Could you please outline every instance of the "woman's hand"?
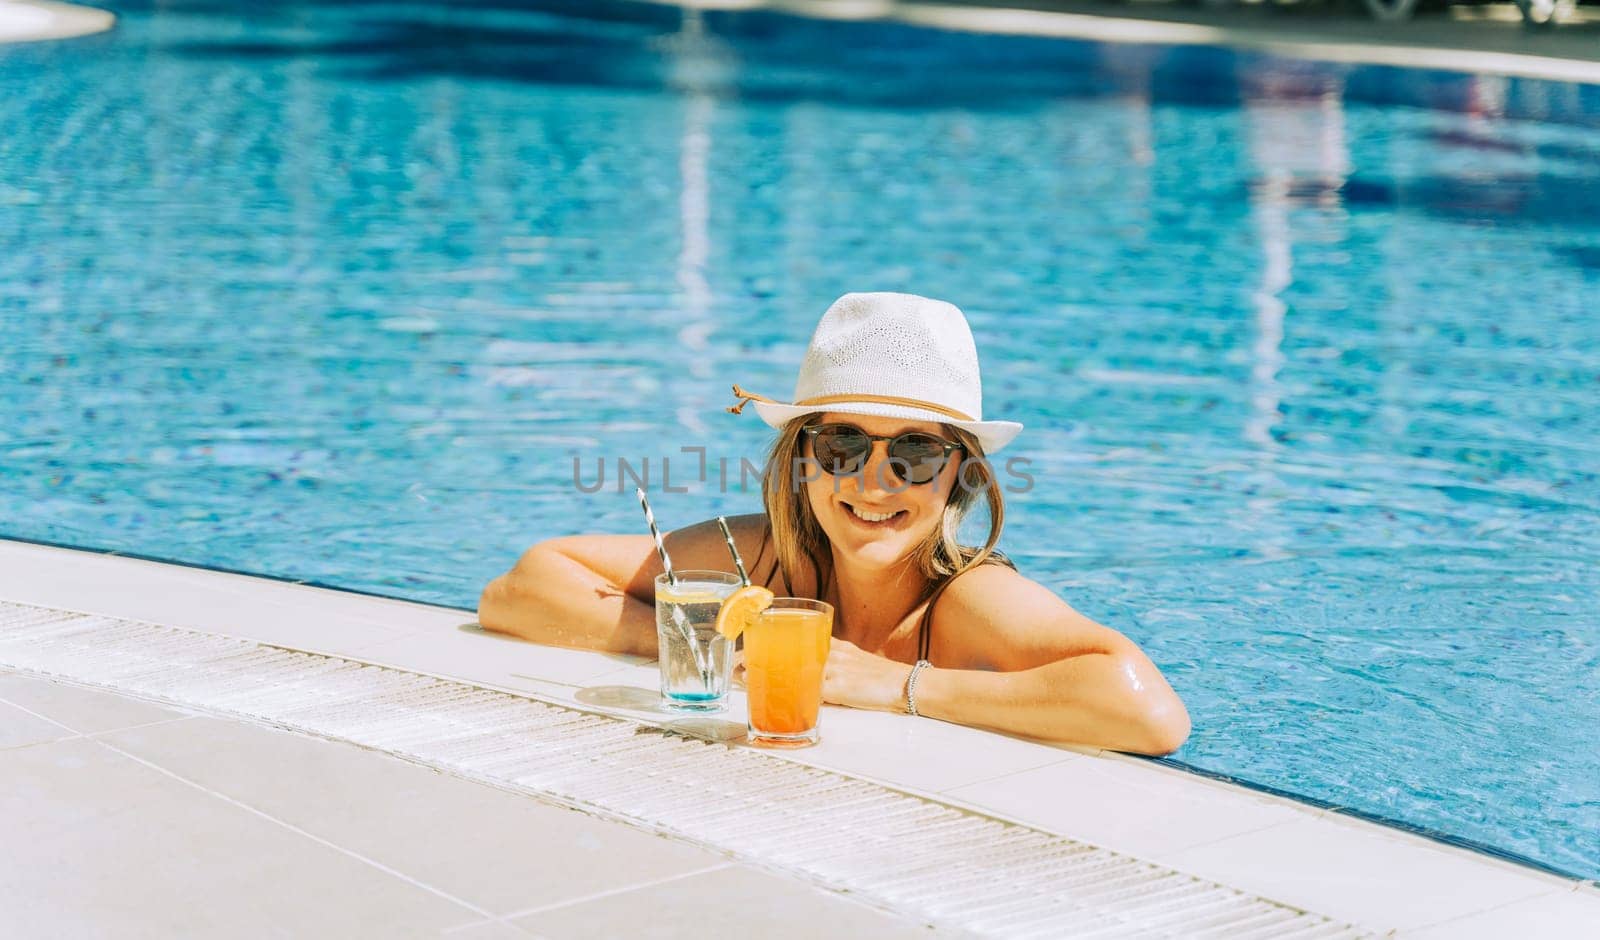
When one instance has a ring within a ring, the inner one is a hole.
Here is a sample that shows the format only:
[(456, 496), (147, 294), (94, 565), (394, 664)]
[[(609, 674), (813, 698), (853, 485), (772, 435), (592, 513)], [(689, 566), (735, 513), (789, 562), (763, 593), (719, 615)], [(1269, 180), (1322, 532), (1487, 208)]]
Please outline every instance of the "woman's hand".
[(825, 669), (823, 683), (823, 700), (830, 703), (852, 707), (898, 712), (905, 709), (904, 692), (911, 666), (868, 653), (846, 640), (833, 638)]

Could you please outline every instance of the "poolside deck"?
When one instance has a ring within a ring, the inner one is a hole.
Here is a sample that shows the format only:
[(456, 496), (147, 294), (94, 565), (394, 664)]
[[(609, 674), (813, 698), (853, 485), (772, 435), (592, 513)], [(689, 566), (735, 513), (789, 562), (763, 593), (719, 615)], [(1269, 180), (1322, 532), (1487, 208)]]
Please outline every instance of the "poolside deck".
[(1445, 10), (1421, 12), (1408, 22), (1380, 23), (1367, 16), (1357, 0), (1346, 3), (1330, 0), (1239, 0), (1231, 4), (1186, 3), (1181, 0), (917, 0), (925, 5), (984, 11), (1006, 8), (1117, 22), (1119, 30), (1157, 43), (1170, 30), (1171, 42), (1201, 42), (1278, 52), (1299, 57), (1492, 73), (1525, 74), (1575, 81), (1600, 81), (1600, 59), (1600, 6), (1578, 4), (1557, 27), (1538, 29), (1525, 28), (1514, 2), (1457, 3)]
[(109, 12), (82, 5), (54, 2), (50, 0), (0, 0), (0, 44), (74, 38), (112, 29), (116, 18)]
[[(45, 931), (113, 919), (154, 935), (183, 915), (213, 926), (232, 922), (357, 924), (356, 932), (575, 935), (599, 923), (671, 936), (699, 932), (708, 906), (744, 931), (900, 935), (904, 930), (1011, 935), (1090, 919), (1113, 934), (1150, 935), (1158, 918), (1166, 935), (1190, 935), (1207, 923), (1228, 933), (1433, 937), (1570, 936), (1600, 921), (1600, 890), (1385, 827), (1120, 755), (1064, 749), (930, 721), (829, 707), (820, 748), (781, 755), (740, 746), (732, 721), (679, 724), (655, 709), (652, 663), (539, 647), (483, 633), (467, 612), (101, 554), (0, 541), (0, 662), (0, 708), (7, 709), (4, 787), (11, 845), (8, 907)], [(804, 784), (822, 800), (864, 801), (914, 824), (887, 838), (867, 816), (810, 841), (825, 851), (806, 854), (806, 800), (796, 798), (788, 831), (713, 826), (737, 814), (688, 814), (639, 780), (751, 805), (740, 781), (785, 794)], [(492, 743), (574, 715), (612, 744), (574, 751), (601, 757), (549, 766), (549, 747)], [(1115, 872), (1114, 885), (1086, 877), (1036, 880), (1009, 906), (982, 903), (1007, 889), (1009, 859), (976, 851), (1002, 841), (1034, 868), (1070, 856), (1085, 871)], [(919, 894), (884, 877), (878, 850), (945, 878), (989, 875), (973, 897)], [(338, 691), (410, 710), (387, 730), (370, 715), (307, 712), (306, 702)], [(52, 610), (87, 612), (66, 640), (20, 641), (61, 627)], [(262, 906), (261, 880), (307, 887)], [(477, 756), (456, 750), (469, 704)], [(923, 842), (925, 816), (963, 837)], [(279, 657), (308, 676), (299, 686), (281, 678)], [(387, 666), (349, 673), (350, 662)], [(703, 747), (688, 733), (726, 742)], [(1186, 904), (1213, 917), (1183, 917)]]
[(1595, 6), (1576, 6), (1556, 28), (1527, 29), (1513, 3), (1462, 4), (1403, 23), (1376, 23), (1355, 5), (1341, 5), (1337, 0), (1243, 1), (1230, 5), (1190, 4), (1175, 0), (740, 0), (648, 0), (659, 3), (707, 9), (780, 11), (808, 17), (848, 20), (881, 19), (956, 30), (1078, 39), (1098, 42), (1220, 46), (1316, 61), (1386, 65), (1600, 84), (1600, 14)]

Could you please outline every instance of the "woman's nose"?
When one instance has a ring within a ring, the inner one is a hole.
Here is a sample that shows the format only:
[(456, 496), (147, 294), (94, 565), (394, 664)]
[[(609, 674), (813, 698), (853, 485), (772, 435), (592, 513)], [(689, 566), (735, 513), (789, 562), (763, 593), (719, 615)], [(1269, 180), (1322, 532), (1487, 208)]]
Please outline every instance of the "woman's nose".
[(863, 492), (898, 493), (902, 488), (888, 457), (888, 443), (883, 441), (873, 441), (867, 459), (862, 468), (862, 475), (859, 485)]

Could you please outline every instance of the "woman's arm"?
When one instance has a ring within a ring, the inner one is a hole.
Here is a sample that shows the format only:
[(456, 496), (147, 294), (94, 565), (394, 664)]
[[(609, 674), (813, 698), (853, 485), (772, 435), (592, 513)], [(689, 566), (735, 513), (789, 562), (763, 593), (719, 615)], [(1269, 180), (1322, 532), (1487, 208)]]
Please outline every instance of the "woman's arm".
[[(1145, 754), (1168, 754), (1183, 743), (1191, 727), (1184, 705), (1151, 661), (1130, 639), (1081, 615), (1047, 589), (1002, 566), (984, 566), (962, 576), (940, 597), (933, 624), (932, 666), (918, 676), (917, 702), (920, 715), (1043, 739)], [(862, 652), (851, 644), (836, 642), (839, 647), (828, 663), (831, 702), (903, 711), (908, 666)]]
[(1136, 647), (1124, 652), (1089, 653), (1019, 672), (924, 668), (916, 689), (919, 715), (1063, 742), (1157, 756), (1176, 750), (1188, 736), (1190, 724), (1185, 707), (1151, 663)]
[[(651, 537), (647, 535), (583, 535), (546, 540), (527, 550), (510, 571), (492, 580), (482, 593), (477, 612), (484, 628), (545, 644), (654, 656), (657, 652), (654, 606), (654, 578), (663, 571)], [(666, 534), (665, 539), (675, 570), (705, 569), (733, 571), (733, 564), (719, 529), (712, 520)], [(765, 515), (753, 514), (728, 519), (743, 558), (753, 559), (760, 546)]]
[(654, 550), (650, 536), (590, 535), (544, 540), (526, 551), (510, 571), (490, 581), (481, 595), (478, 607), (479, 622), (484, 628), (544, 644), (652, 656), (656, 651), (653, 603), (645, 603), (631, 587), (636, 581), (649, 582), (654, 576), (649, 567)]

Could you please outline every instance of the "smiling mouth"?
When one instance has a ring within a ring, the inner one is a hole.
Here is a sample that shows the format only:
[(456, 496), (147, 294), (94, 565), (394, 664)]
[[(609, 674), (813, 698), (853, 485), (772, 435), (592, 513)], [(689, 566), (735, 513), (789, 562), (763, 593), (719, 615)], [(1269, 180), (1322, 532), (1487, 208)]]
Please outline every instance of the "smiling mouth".
[(878, 527), (891, 525), (907, 513), (904, 509), (887, 513), (866, 511), (848, 503), (844, 503), (850, 516), (858, 523), (870, 527)]

